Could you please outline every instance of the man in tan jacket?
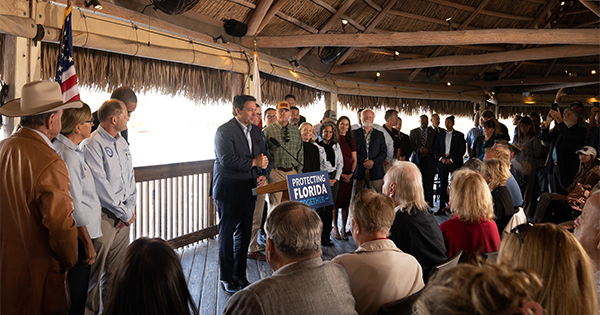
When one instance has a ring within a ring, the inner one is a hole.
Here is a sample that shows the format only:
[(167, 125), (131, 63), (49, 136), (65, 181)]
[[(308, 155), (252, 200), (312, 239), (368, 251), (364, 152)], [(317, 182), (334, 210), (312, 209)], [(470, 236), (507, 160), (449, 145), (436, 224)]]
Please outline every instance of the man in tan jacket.
[(23, 98), (14, 100), (0, 107), (0, 114), (11, 117), (21, 117), (21, 126), (20, 130), (0, 143), (0, 314), (37, 314), (48, 313), (52, 307), (67, 311), (68, 307), (66, 300), (68, 294), (60, 280), (65, 280), (64, 273), (77, 262), (77, 234), (75, 222), (72, 216), (73, 207), (67, 169), (63, 161), (54, 150), (50, 141), (55, 138), (61, 129), (61, 118), (63, 109), (81, 107), (82, 103), (78, 101), (68, 103), (63, 105), (60, 86), (56, 82), (44, 81), (28, 82), (22, 89)]

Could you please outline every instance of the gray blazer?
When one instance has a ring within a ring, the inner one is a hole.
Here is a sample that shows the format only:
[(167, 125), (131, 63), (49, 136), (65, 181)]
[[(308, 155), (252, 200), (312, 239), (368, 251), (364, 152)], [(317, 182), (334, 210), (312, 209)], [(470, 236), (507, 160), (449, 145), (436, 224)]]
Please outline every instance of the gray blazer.
[(279, 269), (271, 276), (256, 282), (232, 296), (225, 307), (224, 314), (269, 314), (278, 315), (283, 314), (292, 315), (319, 314), (323, 315), (330, 314), (342, 315), (347, 314), (357, 314), (355, 310), (355, 301), (352, 295), (348, 277), (343, 267), (333, 263), (324, 264), (321, 258), (317, 257), (287, 265)]

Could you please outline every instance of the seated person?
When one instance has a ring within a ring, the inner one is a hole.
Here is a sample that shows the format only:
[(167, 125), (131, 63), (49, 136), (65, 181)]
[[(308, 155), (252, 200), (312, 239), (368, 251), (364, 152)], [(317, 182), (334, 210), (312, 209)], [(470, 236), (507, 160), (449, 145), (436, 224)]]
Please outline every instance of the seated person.
[(371, 189), (361, 191), (355, 195), (350, 206), (350, 214), (352, 219), (350, 225), (353, 238), (358, 248), (355, 252), (343, 254), (336, 257), (331, 261), (343, 266), (348, 274), (353, 295), (356, 301), (356, 311), (360, 314), (376, 314), (381, 306), (403, 298), (421, 290), (424, 286), (421, 266), (414, 257), (401, 251), (387, 236), (395, 217), (393, 200)]
[[(575, 152), (579, 155), (580, 165), (579, 170), (574, 179), (573, 184), (566, 188), (567, 195), (555, 193), (542, 193), (539, 199), (534, 217), (534, 222), (543, 222), (550, 218), (563, 218), (567, 220), (571, 220), (571, 212), (573, 208), (581, 210), (580, 205), (581, 207), (587, 198), (592, 187), (597, 184), (600, 177), (600, 160), (596, 159), (596, 150), (588, 145)], [(546, 211), (552, 203), (551, 211)]]
[(262, 279), (239, 291), (230, 298), (225, 307), (224, 314), (270, 314), (274, 315), (285, 314), (357, 314), (355, 310), (355, 301), (352, 294), (348, 277), (343, 267), (337, 264), (331, 263), (324, 264), (321, 258), (321, 241), (322, 223), (317, 213), (308, 206), (299, 202), (288, 201), (278, 205), (269, 213), (265, 225), (267, 237), (266, 255), (267, 261), (274, 271), (272, 276)]
[(544, 314), (543, 309), (534, 297), (534, 293), (543, 287), (538, 277), (531, 271), (520, 269), (513, 270), (504, 266), (491, 265), (477, 266), (469, 264), (460, 264), (437, 275), (423, 292), (416, 303), (417, 314), (424, 315), (468, 314), (472, 315), (505, 314), (540, 315)]
[(511, 196), (506, 186), (506, 182), (510, 175), (509, 166), (497, 159), (490, 159), (483, 162), (482, 168), (480, 173), (488, 185), (492, 195), (495, 220), (499, 232), (502, 233), (502, 232), (512, 217), (514, 212)]
[(133, 242), (128, 248), (121, 268), (115, 276), (113, 289), (103, 313), (107, 315), (134, 315), (161, 314), (198, 315), (199, 313), (189, 291), (179, 258), (170, 246), (163, 240), (159, 238), (140, 238)]
[(447, 257), (451, 258), (464, 249), (462, 261), (473, 262), (478, 254), (494, 252), (498, 250), (500, 243), (500, 236), (496, 224), (493, 220), (494, 214), (492, 196), (486, 183), (480, 174), (474, 171), (461, 169), (454, 173), (450, 194), (450, 206), (453, 217), (440, 225), (447, 251)]
[(404, 252), (414, 256), (420, 264), (423, 270), (424, 280), (428, 278), (431, 268), (447, 260), (446, 249), (440, 228), (427, 203), (424, 198), (424, 193), (421, 173), (418, 167), (411, 162), (397, 161), (394, 165), (386, 174), (384, 178), (383, 193), (393, 200), (396, 213), (390, 232), (389, 238)]

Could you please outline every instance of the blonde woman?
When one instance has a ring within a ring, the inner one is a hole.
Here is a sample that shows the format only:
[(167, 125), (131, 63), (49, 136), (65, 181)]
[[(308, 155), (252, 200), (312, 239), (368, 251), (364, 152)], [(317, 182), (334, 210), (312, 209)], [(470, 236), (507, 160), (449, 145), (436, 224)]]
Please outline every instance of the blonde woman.
[(314, 144), (315, 142), (313, 128), (312, 124), (305, 122), (300, 125), (299, 131), (300, 129), (301, 137), (303, 142), (304, 156), (304, 160), (303, 173), (318, 171), (320, 170), (319, 150)]
[(481, 175), (474, 171), (463, 169), (454, 172), (450, 193), (450, 209), (453, 217), (440, 225), (447, 251), (447, 258), (455, 256), (461, 250), (465, 250), (462, 261), (473, 261), (478, 254), (493, 252), (497, 251), (500, 244), (500, 236), (496, 225), (493, 220), (494, 216), (492, 198), (489, 188)]
[(526, 268), (536, 273), (545, 285), (534, 293), (533, 299), (541, 303), (547, 314), (552, 315), (574, 314), (583, 315), (599, 314), (593, 273), (591, 263), (586, 253), (575, 237), (567, 230), (554, 224), (547, 223), (534, 225), (526, 224), (518, 226), (503, 240), (498, 257), (498, 263), (513, 268)]
[(423, 183), (420, 170), (414, 163), (397, 160), (384, 176), (383, 193), (394, 201), (395, 218), (390, 231), (389, 239), (393, 241), (399, 249), (415, 257), (423, 267), (424, 280), (428, 277), (432, 267), (443, 262), (447, 259), (443, 236), (439, 226), (424, 197)]
[(497, 159), (483, 160), (481, 174), (485, 180), (487, 182), (492, 195), (495, 220), (499, 232), (502, 232), (510, 220), (514, 212), (512, 198), (508, 189), (506, 183), (510, 176), (510, 168), (508, 164)]
[(540, 280), (533, 272), (522, 269), (514, 269), (503, 266), (491, 265), (477, 266), (469, 264), (459, 264), (434, 278), (416, 302), (417, 314), (426, 315), (452, 314), (487, 315), (505, 314), (540, 315), (544, 314), (543, 307), (536, 301), (534, 294), (543, 286)]
[(93, 124), (92, 114), (89, 106), (85, 102), (82, 108), (64, 110), (61, 120), (62, 128), (53, 143), (55, 149), (67, 166), (70, 182), (70, 192), (73, 199), (73, 218), (75, 219), (78, 232), (78, 248), (79, 256), (77, 264), (69, 271), (69, 284), (72, 304), (69, 314), (84, 314), (85, 304), (91, 267), (97, 257), (92, 240), (102, 236), (101, 225), (101, 205), (96, 192), (94, 181), (90, 169), (84, 160), (83, 153), (78, 146), (80, 142), (89, 137)]

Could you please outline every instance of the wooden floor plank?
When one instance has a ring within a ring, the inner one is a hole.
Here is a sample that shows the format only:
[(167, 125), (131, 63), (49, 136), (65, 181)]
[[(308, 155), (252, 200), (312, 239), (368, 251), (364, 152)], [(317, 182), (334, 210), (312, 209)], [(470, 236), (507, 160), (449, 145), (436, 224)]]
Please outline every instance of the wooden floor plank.
[(185, 276), (189, 283), (189, 278), (191, 270), (192, 263), (194, 258), (195, 246), (191, 246), (177, 251), (177, 253), (180, 257), (180, 259), (183, 271)]
[(188, 282), (188, 286), (191, 295), (196, 305), (199, 306), (200, 304), (200, 299), (203, 289), (203, 279), (205, 272), (205, 268), (207, 257), (207, 250), (209, 246), (208, 242), (203, 242), (194, 246), (195, 252), (190, 275)]
[(202, 289), (199, 307), (200, 314), (207, 315), (217, 315), (217, 297), (218, 291), (222, 289), (219, 284), (218, 252), (217, 241), (218, 240), (214, 239), (208, 241), (205, 268), (202, 284)]

